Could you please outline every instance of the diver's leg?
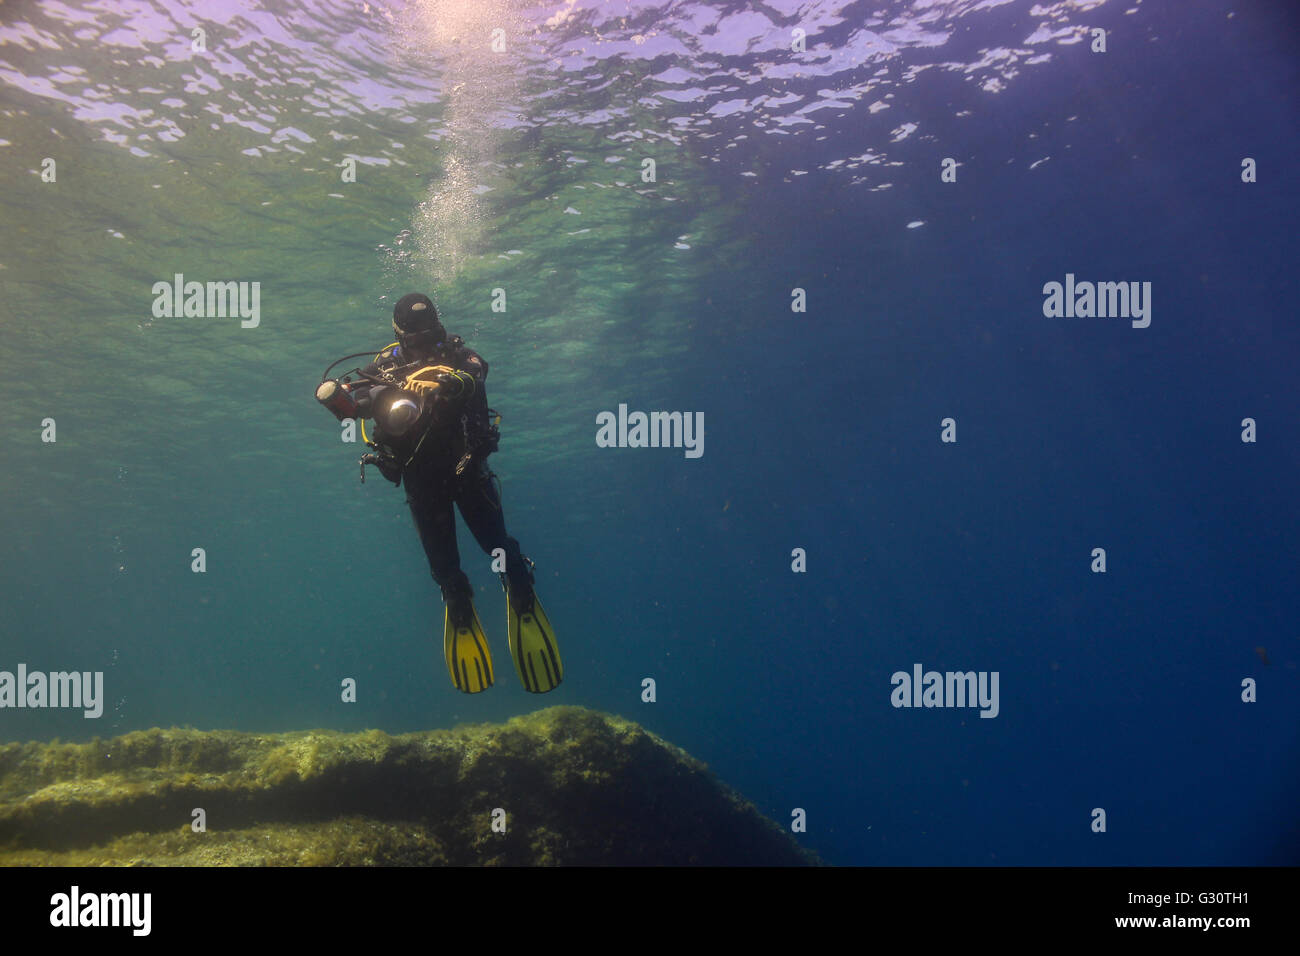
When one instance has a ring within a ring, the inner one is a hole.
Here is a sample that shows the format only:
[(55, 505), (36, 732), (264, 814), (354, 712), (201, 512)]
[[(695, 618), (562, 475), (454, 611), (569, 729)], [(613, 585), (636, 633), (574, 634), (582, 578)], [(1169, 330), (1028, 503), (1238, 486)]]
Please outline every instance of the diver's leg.
[(444, 600), (452, 604), (453, 598), (472, 597), (472, 589), (468, 579), (460, 566), (452, 499), (448, 489), (444, 487), (408, 494), (407, 501), (434, 579), (441, 587)]
[(506, 557), (506, 573), (509, 580), (509, 590), (515, 604), (522, 608), (531, 601), (533, 590), (531, 566), (521, 553), (519, 542), (507, 534), (501, 499), (492, 474), (484, 462), (474, 471), (463, 476), (457, 490), (456, 501), (467, 526), (484, 552), (490, 555), (497, 548), (503, 549)]
[(534, 693), (546, 693), (556, 688), (563, 680), (563, 667), (554, 631), (534, 591), (531, 566), (520, 552), (518, 542), (507, 534), (500, 496), (485, 463), (472, 475), (464, 477), (458, 487), (456, 501), (467, 524), (481, 548), (488, 553), (499, 547), (505, 551), (506, 571), (503, 577), (508, 596), (507, 619), (508, 644), (517, 673), (525, 690)]
[(454, 686), (465, 693), (478, 693), (493, 685), (494, 675), (490, 649), (474, 609), (472, 587), (464, 571), (460, 568), (451, 495), (447, 485), (435, 485), (407, 497), (434, 578), (441, 587), (446, 609), (442, 630), (444, 659)]

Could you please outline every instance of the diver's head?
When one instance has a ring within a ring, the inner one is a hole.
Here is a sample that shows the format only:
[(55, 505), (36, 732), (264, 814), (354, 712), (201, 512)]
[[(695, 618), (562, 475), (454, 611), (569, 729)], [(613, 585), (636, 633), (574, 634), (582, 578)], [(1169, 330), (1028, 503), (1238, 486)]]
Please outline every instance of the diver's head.
[(446, 339), (446, 331), (440, 322), (435, 306), (427, 296), (421, 293), (409, 293), (401, 298), (394, 307), (393, 320), (393, 329), (402, 348), (417, 354), (427, 356)]

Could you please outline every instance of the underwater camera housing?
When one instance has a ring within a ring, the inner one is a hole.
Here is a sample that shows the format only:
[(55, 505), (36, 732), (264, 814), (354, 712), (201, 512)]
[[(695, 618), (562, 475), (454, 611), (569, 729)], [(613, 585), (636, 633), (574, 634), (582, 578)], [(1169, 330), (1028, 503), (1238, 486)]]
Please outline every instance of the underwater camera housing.
[(371, 390), (371, 407), (374, 420), (386, 434), (395, 438), (401, 438), (409, 432), (424, 413), (425, 407), (423, 398), (414, 392), (394, 387), (384, 387)]

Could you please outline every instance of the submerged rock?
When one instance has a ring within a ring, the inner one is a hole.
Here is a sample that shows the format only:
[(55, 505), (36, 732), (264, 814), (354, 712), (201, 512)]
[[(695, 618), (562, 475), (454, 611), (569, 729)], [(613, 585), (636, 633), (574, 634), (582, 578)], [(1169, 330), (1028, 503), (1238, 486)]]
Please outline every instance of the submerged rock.
[[(506, 722), (403, 735), (317, 731), (271, 734), (157, 728), (84, 744), (36, 743), (0, 745), (0, 865), (804, 865), (818, 862), (775, 824), (710, 774), (702, 763), (629, 721), (577, 707), (553, 707)], [(195, 809), (203, 809), (206, 831), (192, 830)], [(492, 828), (496, 810), (504, 811), (505, 833)]]

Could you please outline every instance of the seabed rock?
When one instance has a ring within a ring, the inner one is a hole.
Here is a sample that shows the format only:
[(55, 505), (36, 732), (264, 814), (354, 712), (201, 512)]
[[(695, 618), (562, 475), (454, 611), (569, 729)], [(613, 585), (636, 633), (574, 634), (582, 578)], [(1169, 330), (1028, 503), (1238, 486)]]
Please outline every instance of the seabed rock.
[[(554, 707), (499, 723), (393, 736), (377, 731), (345, 733), (322, 730), (276, 734), (158, 728), (87, 743), (0, 744), (0, 865), (108, 866), (328, 865), (810, 865), (819, 860), (686, 753), (626, 720), (576, 707)], [(493, 831), (495, 809), (505, 810), (505, 833)], [(194, 809), (203, 809), (206, 831), (193, 832)]]

